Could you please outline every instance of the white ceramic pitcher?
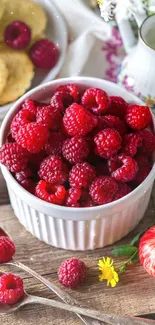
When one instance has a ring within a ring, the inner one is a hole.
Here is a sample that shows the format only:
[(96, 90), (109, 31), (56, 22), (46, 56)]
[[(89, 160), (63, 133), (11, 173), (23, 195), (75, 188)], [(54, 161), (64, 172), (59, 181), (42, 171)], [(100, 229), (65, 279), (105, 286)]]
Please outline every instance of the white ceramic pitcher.
[(118, 84), (133, 92), (144, 100), (149, 107), (155, 111), (155, 15), (150, 16), (148, 17), (144, 15), (137, 15), (136, 13), (135, 17), (139, 28), (139, 37), (138, 44), (136, 44), (136, 40), (130, 24), (127, 20), (125, 21), (120, 20), (118, 15), (117, 20), (119, 26), (121, 35), (123, 40), (127, 55), (120, 67), (118, 75)]

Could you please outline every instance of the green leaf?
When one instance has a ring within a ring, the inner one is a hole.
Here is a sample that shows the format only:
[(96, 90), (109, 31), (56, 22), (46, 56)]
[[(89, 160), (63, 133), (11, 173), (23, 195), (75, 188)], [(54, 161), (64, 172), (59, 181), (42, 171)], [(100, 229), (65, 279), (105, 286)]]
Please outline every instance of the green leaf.
[(132, 240), (130, 244), (130, 245), (134, 245), (138, 242), (140, 238), (143, 234), (145, 231), (141, 231), (143, 232), (138, 233)]
[(120, 273), (124, 273), (126, 271), (127, 267), (124, 263), (120, 268), (120, 270), (119, 268)]
[(131, 263), (135, 263), (139, 262), (139, 256), (137, 251), (137, 254), (134, 256), (133, 257), (131, 260)]
[(126, 256), (130, 257), (131, 256), (138, 251), (137, 247), (135, 246), (127, 245), (124, 245), (120, 246), (113, 250), (112, 253), (115, 256)]

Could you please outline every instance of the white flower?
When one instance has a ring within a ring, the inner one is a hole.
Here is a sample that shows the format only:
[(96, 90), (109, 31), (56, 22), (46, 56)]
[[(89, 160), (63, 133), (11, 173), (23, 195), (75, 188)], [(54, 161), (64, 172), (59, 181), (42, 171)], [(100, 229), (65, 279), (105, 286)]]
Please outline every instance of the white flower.
[[(131, 16), (135, 13), (144, 14), (146, 10), (146, 3), (149, 1), (145, 0), (98, 0), (99, 5), (101, 12), (101, 16), (107, 21), (113, 18), (114, 14), (114, 13), (119, 12), (119, 16), (120, 16), (125, 19), (131, 18)], [(151, 1), (155, 4), (155, 0), (149, 0)]]
[(101, 13), (101, 18), (102, 16), (107, 23), (111, 18), (112, 20), (114, 13), (114, 9), (116, 1), (117, 0), (98, 0), (99, 5)]
[(123, 17), (122, 18), (126, 19), (131, 18), (134, 13), (144, 14), (146, 10), (146, 5), (145, 1), (139, 0), (117, 0), (117, 4), (115, 10), (115, 12), (119, 12), (119, 15)]

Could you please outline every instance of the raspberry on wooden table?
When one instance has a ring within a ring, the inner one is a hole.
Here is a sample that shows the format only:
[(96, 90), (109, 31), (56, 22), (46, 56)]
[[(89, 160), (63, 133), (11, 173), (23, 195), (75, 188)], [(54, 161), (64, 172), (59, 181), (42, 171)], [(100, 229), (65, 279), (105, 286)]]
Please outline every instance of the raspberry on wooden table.
[(73, 96), (69, 93), (57, 91), (52, 97), (51, 100), (51, 105), (56, 109), (60, 111), (60, 113), (64, 113), (67, 108), (74, 102), (74, 100)]
[(124, 154), (120, 154), (111, 158), (108, 163), (109, 169), (110, 172), (112, 177), (116, 180), (122, 182), (129, 182), (135, 179), (136, 175), (138, 171), (138, 165), (136, 161), (131, 157)]
[(105, 113), (107, 111), (110, 101), (108, 96), (106, 92), (100, 89), (96, 88), (88, 88), (84, 93), (81, 100), (82, 105), (87, 109), (88, 109), (93, 113), (97, 115), (101, 115)]
[(13, 21), (12, 23), (7, 26), (4, 35), (4, 39), (6, 44), (12, 48), (17, 49), (23, 49), (27, 47), (31, 39), (31, 30), (28, 25), (21, 21)]
[(60, 185), (53, 185), (49, 183), (45, 182), (47, 181), (40, 180), (36, 187), (35, 192), (36, 196), (41, 199), (50, 203), (56, 204), (57, 205), (61, 205), (64, 203), (66, 194), (66, 190), (64, 186)]
[(66, 181), (68, 180), (68, 168), (67, 166), (60, 157), (52, 155), (44, 159), (40, 166), (40, 168), (38, 174), (41, 179), (46, 181), (47, 182), (55, 185), (56, 184), (62, 184)]
[(97, 154), (103, 158), (107, 159), (112, 157), (115, 153), (116, 154), (121, 147), (122, 138), (121, 137), (117, 130), (113, 129), (105, 129), (96, 134), (95, 138), (94, 136), (94, 141), (96, 146), (95, 150), (96, 154)]
[(120, 199), (128, 194), (132, 191), (129, 185), (125, 183), (117, 182), (118, 186), (118, 190), (114, 197), (114, 200), (116, 200)]
[(120, 97), (116, 96), (111, 96), (110, 99), (110, 104), (107, 111), (107, 114), (113, 115), (117, 117), (124, 118), (124, 117), (126, 114), (127, 109), (128, 105), (124, 99)]
[(62, 148), (62, 154), (64, 158), (72, 164), (81, 162), (86, 159), (89, 153), (89, 145), (86, 139), (82, 137), (78, 136), (76, 136), (65, 140), (65, 141)]
[(82, 162), (84, 163), (79, 163), (73, 166), (69, 174), (69, 182), (71, 187), (75, 187), (75, 188), (79, 187), (88, 188), (90, 184), (91, 184), (93, 180), (96, 176), (95, 168), (88, 163), (86, 162)]
[(18, 132), (20, 129), (22, 127), (32, 122), (35, 122), (36, 118), (36, 115), (34, 113), (27, 109), (23, 108), (16, 114), (12, 121), (10, 129), (11, 129), (11, 133), (13, 137), (14, 138), (16, 139)]
[(60, 92), (64, 93), (68, 93), (73, 97), (74, 101), (74, 102), (78, 102), (79, 100), (79, 96), (80, 96), (78, 87), (74, 84), (68, 84), (60, 86), (59, 86), (56, 91), (57, 94), (57, 92), (60, 93), (58, 92), (62, 93)]
[(58, 272), (58, 276), (59, 282), (63, 285), (72, 289), (74, 289), (81, 285), (86, 281), (87, 275), (87, 270), (86, 266), (84, 262), (76, 258), (72, 258), (63, 262), (62, 263), (59, 268)]
[(59, 48), (51, 41), (47, 39), (42, 39), (37, 41), (36, 42), (36, 43), (32, 45), (32, 46), (29, 52), (30, 57), (33, 63), (37, 68), (44, 69), (52, 69), (56, 64), (58, 60), (59, 56)]
[(79, 207), (79, 201), (81, 197), (82, 193), (82, 190), (78, 187), (76, 188), (71, 188), (67, 191), (66, 195), (65, 206), (70, 207)]
[(45, 146), (45, 150), (48, 155), (56, 155), (61, 156), (62, 152), (62, 150), (63, 144), (65, 140), (65, 136), (59, 132), (51, 132), (49, 137), (48, 142)]
[(9, 237), (5, 236), (0, 236), (0, 263), (5, 263), (10, 261), (14, 255), (15, 253), (15, 246), (14, 244)]
[(118, 117), (110, 115), (105, 115), (107, 116), (100, 116), (98, 119), (98, 124), (97, 129), (99, 129), (99, 131), (107, 128), (112, 128), (117, 130), (121, 136), (125, 135), (126, 134), (128, 129), (127, 130), (127, 126), (125, 122)]
[(141, 130), (143, 131), (139, 131), (139, 135), (141, 136), (142, 140), (142, 147), (140, 149), (142, 153), (148, 156), (151, 156), (155, 150), (155, 137), (150, 131), (146, 130)]
[(143, 182), (150, 172), (152, 168), (152, 166), (149, 160), (145, 155), (139, 154), (135, 157), (135, 159), (138, 165), (139, 169), (135, 179), (135, 183), (138, 185), (139, 185)]
[(19, 129), (16, 139), (17, 143), (27, 150), (32, 153), (39, 153), (43, 148), (48, 141), (49, 136), (49, 132), (47, 127), (43, 125), (37, 124), (36, 122), (32, 122), (28, 124), (27, 124)]
[(93, 128), (97, 125), (97, 117), (94, 116), (90, 113), (84, 108), (82, 106), (75, 103), (68, 108), (67, 109), (64, 115), (63, 119), (63, 123), (64, 127), (69, 135), (72, 136), (76, 136), (76, 135), (80, 136), (84, 136), (91, 132)]
[(24, 294), (23, 282), (21, 278), (12, 274), (3, 274), (0, 278), (0, 303), (7, 304), (9, 305), (16, 304)]
[(39, 110), (38, 111), (36, 115), (36, 121), (37, 123), (45, 126), (52, 131), (57, 131), (60, 127), (61, 122), (62, 118), (61, 114), (60, 113), (56, 108), (55, 110), (52, 106), (48, 105), (50, 106), (45, 106), (43, 107)]
[(118, 186), (117, 183), (112, 177), (108, 176), (102, 176), (95, 178), (90, 187), (89, 192), (91, 197), (93, 201), (96, 205), (100, 205), (109, 203), (113, 201), (114, 197), (118, 190)]
[(6, 143), (8, 144), (4, 144), (0, 149), (0, 163), (1, 163), (7, 167), (11, 172), (19, 172), (24, 169), (25, 169), (28, 161), (29, 155), (29, 154), (26, 150), (16, 143)]
[(126, 134), (123, 139), (122, 152), (129, 156), (133, 157), (137, 154), (137, 150), (142, 146), (142, 138), (138, 132), (136, 132), (134, 133)]
[(132, 105), (128, 106), (125, 118), (126, 120), (126, 122), (131, 129), (136, 130), (140, 130), (144, 129), (150, 124), (152, 119), (150, 109), (146, 106), (142, 106), (134, 104), (135, 105)]

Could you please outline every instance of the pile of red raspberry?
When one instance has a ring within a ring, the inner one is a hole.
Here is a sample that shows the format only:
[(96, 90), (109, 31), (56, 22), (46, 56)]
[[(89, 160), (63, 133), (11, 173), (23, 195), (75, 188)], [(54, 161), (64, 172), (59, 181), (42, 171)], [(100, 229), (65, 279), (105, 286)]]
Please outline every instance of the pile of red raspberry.
[(19, 184), (39, 198), (48, 202), (69, 207), (90, 207), (109, 203), (125, 196), (143, 182), (150, 172), (153, 164), (152, 157), (155, 147), (155, 137), (152, 131), (152, 117), (148, 107), (135, 104), (128, 104), (121, 97), (109, 96), (103, 89), (89, 88), (83, 91), (74, 84), (67, 84), (59, 87), (52, 96), (50, 103), (46, 104), (29, 99), (24, 101), (20, 110), (15, 116), (11, 124), (10, 133), (8, 137), (8, 143), (4, 144), (0, 150), (0, 162), (10, 170)]

